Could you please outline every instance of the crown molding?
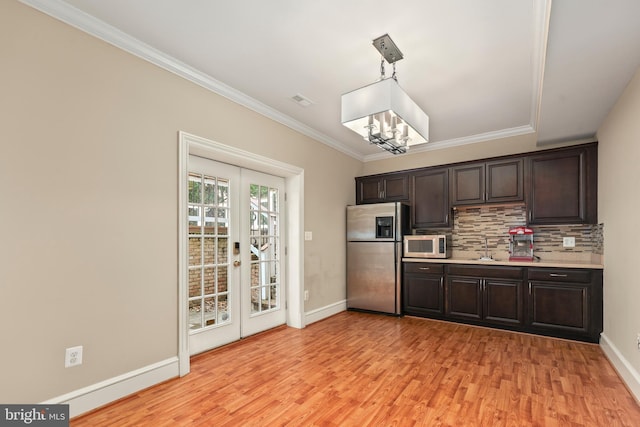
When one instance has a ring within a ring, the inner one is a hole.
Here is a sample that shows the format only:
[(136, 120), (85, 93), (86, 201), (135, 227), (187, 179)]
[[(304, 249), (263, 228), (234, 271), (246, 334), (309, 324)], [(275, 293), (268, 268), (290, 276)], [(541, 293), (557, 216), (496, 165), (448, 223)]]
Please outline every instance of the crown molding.
[[(20, 2), (136, 56), (175, 74), (315, 140), (325, 144), (359, 161), (367, 162), (392, 157), (389, 153), (384, 152), (368, 155), (363, 155), (340, 142), (290, 117), (188, 65), (146, 44), (61, 0), (19, 0)], [(537, 131), (542, 97), (542, 88), (552, 0), (533, 0), (533, 9), (532, 90), (529, 125), (448, 140), (428, 143), (413, 147), (406, 155), (482, 142), (489, 140), (531, 133)]]
[(538, 129), (542, 99), (542, 92), (546, 59), (552, 0), (535, 0), (533, 3), (533, 29), (532, 64), (532, 88), (530, 114), (530, 124), (534, 131)]
[(360, 161), (364, 161), (364, 156), (346, 146), (342, 143), (270, 107), (263, 103), (166, 54), (114, 27), (60, 0), (18, 0), (22, 3), (125, 51), (194, 83), (298, 132), (335, 149)]

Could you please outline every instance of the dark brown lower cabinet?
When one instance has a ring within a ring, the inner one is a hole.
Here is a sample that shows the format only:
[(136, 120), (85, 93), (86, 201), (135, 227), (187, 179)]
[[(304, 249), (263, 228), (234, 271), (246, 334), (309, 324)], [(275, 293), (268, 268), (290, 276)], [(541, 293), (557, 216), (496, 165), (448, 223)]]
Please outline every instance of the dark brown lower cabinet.
[(446, 286), (446, 313), (448, 317), (463, 319), (469, 319), (478, 320), (482, 318), (482, 286), (481, 279), (461, 277), (448, 276)]
[(528, 274), (528, 311), (527, 326), (534, 331), (551, 335), (574, 339), (584, 339), (594, 342), (599, 342), (599, 336), (602, 331), (602, 271), (596, 270), (571, 269), (563, 270), (536, 268), (530, 268)]
[(521, 326), (524, 322), (522, 294), (524, 269), (516, 267), (492, 267), (457, 265), (449, 265), (445, 291), (446, 297), (445, 312), (447, 317), (473, 321), (480, 321), (484, 324), (495, 324), (509, 326)]
[(443, 266), (439, 264), (413, 263), (404, 263), (403, 294), (403, 309), (405, 314), (432, 317), (441, 317), (444, 312), (443, 286), (444, 278), (444, 270)]
[(484, 266), (464, 264), (442, 264), (413, 262), (405, 262), (403, 280), (403, 312), (406, 314), (502, 328), (525, 332), (598, 343), (602, 330), (602, 270), (545, 268), (501, 266)]
[(491, 279), (485, 279), (484, 290), (484, 300), (485, 304), (484, 311), (484, 317), (487, 322), (504, 324), (509, 325), (522, 325), (524, 320), (522, 296), (523, 285), (522, 281), (511, 281)]
[(529, 309), (529, 317), (530, 325), (537, 327), (560, 329), (566, 331), (585, 333), (588, 331), (589, 321), (588, 315), (589, 297), (588, 286), (581, 284), (568, 284), (537, 282), (532, 281), (528, 283), (530, 288)]

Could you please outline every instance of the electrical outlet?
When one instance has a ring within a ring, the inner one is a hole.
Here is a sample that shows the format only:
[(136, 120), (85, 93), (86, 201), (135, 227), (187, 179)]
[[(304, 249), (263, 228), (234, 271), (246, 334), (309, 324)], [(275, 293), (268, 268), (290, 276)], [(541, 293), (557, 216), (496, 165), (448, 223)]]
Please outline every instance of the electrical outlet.
[(563, 247), (568, 248), (574, 248), (575, 246), (575, 237), (563, 237)]
[(309, 292), (310, 291), (306, 290), (304, 292), (304, 301), (308, 301), (309, 299)]
[(312, 231), (305, 231), (304, 233), (304, 237), (305, 241), (310, 241), (314, 238), (313, 237)]
[(77, 346), (75, 347), (67, 348), (65, 354), (65, 368), (76, 366), (82, 364), (82, 360), (83, 348), (82, 346)]

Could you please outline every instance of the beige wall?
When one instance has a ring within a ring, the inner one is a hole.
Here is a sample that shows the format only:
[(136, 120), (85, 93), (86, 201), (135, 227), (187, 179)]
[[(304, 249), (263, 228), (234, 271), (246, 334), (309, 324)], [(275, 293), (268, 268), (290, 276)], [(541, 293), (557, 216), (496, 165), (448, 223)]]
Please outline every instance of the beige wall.
[[(305, 288), (311, 292), (305, 312), (345, 299), (344, 206), (354, 202), (354, 176), (427, 166), (537, 150), (534, 134), (370, 162), (364, 164), (189, 82), (14, 1), (0, 1), (0, 57), (2, 152), (0, 156), (0, 336), (3, 341), (0, 357), (0, 403), (40, 402), (177, 355), (177, 201), (178, 163), (177, 134), (180, 130), (294, 165), (305, 169), (305, 230), (313, 231), (314, 241), (305, 242)], [(638, 75), (600, 130), (599, 212), (605, 227), (605, 331), (639, 371), (640, 356), (635, 347), (635, 336), (640, 330), (640, 312), (633, 304), (640, 299), (640, 288), (633, 282), (634, 237), (632, 212), (639, 210), (639, 200), (623, 182), (640, 182), (635, 161), (639, 155), (640, 126), (634, 118), (640, 114), (640, 79)], [(85, 362), (81, 367), (63, 368), (64, 348), (83, 344)]]
[[(353, 178), (363, 166), (358, 161), (99, 40), (14, 1), (0, 1), (0, 59), (2, 152), (0, 156), (0, 338), (0, 403), (37, 403), (177, 355), (177, 233), (178, 134), (180, 130), (294, 165), (305, 169), (305, 229), (314, 231), (314, 240), (305, 244), (305, 287), (311, 291), (306, 311), (345, 299), (345, 205), (354, 201)], [(77, 345), (84, 345), (84, 365), (64, 369), (64, 348)]]
[(637, 348), (636, 339), (640, 329), (640, 285), (636, 268), (638, 257), (637, 243), (640, 239), (640, 231), (636, 215), (640, 210), (640, 194), (637, 187), (640, 182), (640, 168), (638, 164), (640, 156), (640, 68), (599, 129), (599, 170), (598, 201), (599, 221), (604, 222), (604, 333), (636, 371), (640, 373), (640, 353)]

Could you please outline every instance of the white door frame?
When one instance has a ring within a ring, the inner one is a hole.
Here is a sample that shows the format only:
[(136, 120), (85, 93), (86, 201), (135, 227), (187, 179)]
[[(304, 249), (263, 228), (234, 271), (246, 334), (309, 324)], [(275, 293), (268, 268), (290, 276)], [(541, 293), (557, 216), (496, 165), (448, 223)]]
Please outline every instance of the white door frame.
[(190, 370), (187, 302), (188, 298), (188, 247), (187, 224), (187, 188), (188, 158), (190, 154), (233, 165), (285, 178), (285, 188), (287, 200), (285, 204), (287, 220), (286, 231), (286, 255), (284, 259), (288, 281), (285, 293), (287, 308), (287, 325), (296, 328), (305, 328), (303, 295), (304, 267), (304, 169), (295, 166), (180, 131), (179, 142), (178, 233), (179, 264), (178, 269), (178, 288), (179, 292), (178, 303), (178, 325), (179, 329), (178, 340), (179, 376), (185, 376)]

